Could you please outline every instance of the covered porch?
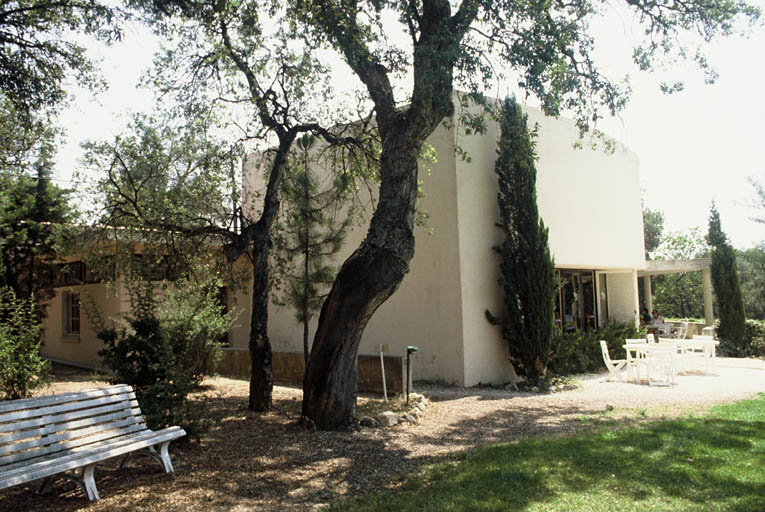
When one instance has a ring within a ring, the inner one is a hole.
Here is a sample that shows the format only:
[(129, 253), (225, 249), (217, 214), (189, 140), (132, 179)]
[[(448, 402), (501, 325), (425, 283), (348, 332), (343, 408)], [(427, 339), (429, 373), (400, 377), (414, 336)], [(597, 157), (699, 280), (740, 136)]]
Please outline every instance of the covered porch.
[[(712, 325), (714, 321), (713, 311), (713, 307), (711, 273), (711, 258), (700, 258), (690, 260), (673, 260), (645, 261), (645, 268), (637, 271), (637, 277), (643, 280), (645, 300), (645, 304), (650, 312), (653, 308), (652, 299), (651, 276), (657, 275), (682, 273), (689, 272), (701, 272), (702, 278), (705, 324)], [(639, 305), (639, 296), (638, 287), (635, 285), (635, 303)], [(639, 322), (639, 308), (636, 308), (636, 322)]]

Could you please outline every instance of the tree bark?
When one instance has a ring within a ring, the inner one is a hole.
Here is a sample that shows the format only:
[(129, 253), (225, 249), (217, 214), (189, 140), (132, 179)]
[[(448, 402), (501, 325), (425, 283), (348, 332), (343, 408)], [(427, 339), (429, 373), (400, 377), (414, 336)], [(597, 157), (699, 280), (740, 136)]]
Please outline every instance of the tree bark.
[(264, 412), (270, 409), (273, 385), (272, 350), (267, 331), (269, 287), (269, 276), (268, 259), (270, 250), (268, 241), (267, 243), (254, 244), (253, 251), (253, 266), (252, 310), (249, 343), (249, 349), (251, 365), (251, 375), (249, 393), (249, 410)]
[(378, 207), (373, 216), (367, 237), (358, 249), (344, 263), (321, 310), (318, 327), (304, 379), (303, 416), (309, 418), (321, 429), (337, 429), (346, 427), (354, 421), (356, 413), (357, 352), (364, 329), (377, 308), (395, 292), (408, 271), (408, 265), (414, 253), (413, 219), (417, 188), (417, 159), (420, 144), (413, 148), (410, 141), (400, 135), (385, 141), (381, 164), (384, 170)]

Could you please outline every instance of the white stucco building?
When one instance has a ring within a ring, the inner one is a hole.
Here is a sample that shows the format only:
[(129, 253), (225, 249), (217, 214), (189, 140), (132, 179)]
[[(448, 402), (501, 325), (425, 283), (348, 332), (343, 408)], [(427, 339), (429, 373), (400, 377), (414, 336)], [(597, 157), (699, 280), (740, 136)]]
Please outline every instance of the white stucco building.
[[(500, 312), (503, 292), (498, 284), (500, 258), (492, 248), (501, 242), (497, 196), (497, 181), (493, 168), (496, 155), (497, 125), (491, 122), (485, 135), (467, 135), (458, 128), (441, 125), (427, 141), (437, 152), (437, 163), (429, 163), (430, 172), (419, 172), (424, 194), (418, 205), (429, 214), (428, 228), (415, 228), (416, 252), (407, 275), (396, 294), (383, 304), (367, 325), (358, 354), (376, 356), (381, 345), (388, 356), (404, 356), (408, 345), (418, 346), (414, 378), (464, 386), (510, 381), (513, 373), (499, 329), (486, 321), (485, 310)], [(636, 322), (638, 309), (638, 276), (697, 269), (705, 273), (708, 324), (712, 322), (708, 262), (700, 266), (683, 262), (645, 262), (638, 158), (621, 146), (612, 154), (589, 148), (575, 149), (579, 131), (571, 120), (547, 118), (536, 109), (526, 109), (530, 126), (538, 125), (537, 191), (540, 214), (549, 229), (549, 242), (562, 283), (557, 303), (556, 319), (559, 330), (592, 329), (608, 321)], [(88, 277), (87, 269), (72, 255), (77, 280), (62, 282), (48, 310), (42, 354), (52, 359), (100, 367), (99, 349), (103, 347), (78, 299), (82, 292), (97, 300), (107, 316), (117, 318), (129, 312), (131, 305), (120, 279), (110, 288)], [(275, 354), (274, 363), (277, 378), (299, 382), (302, 374), (302, 326), (296, 322), (293, 310), (269, 306), (269, 333)], [(248, 374), (247, 351), (251, 306), (248, 291), (225, 295), (226, 305), (241, 311), (237, 325), (229, 332), (228, 370)], [(264, 183), (254, 157), (243, 165), (244, 189), (257, 208), (258, 188)], [(352, 231), (337, 259), (338, 265), (359, 245), (367, 230), (366, 224)], [(458, 146), (471, 157), (467, 161), (455, 153)], [(317, 324), (312, 320), (311, 337)]]
[[(498, 284), (499, 258), (492, 248), (502, 240), (498, 227), (497, 182), (493, 167), (496, 156), (497, 124), (491, 123), (486, 134), (467, 136), (460, 128), (440, 126), (428, 140), (438, 154), (438, 162), (430, 165), (431, 173), (419, 173), (425, 195), (418, 205), (429, 214), (428, 229), (416, 228), (416, 252), (408, 274), (398, 291), (375, 314), (364, 333), (359, 354), (375, 354), (380, 345), (387, 345), (390, 355), (405, 355), (407, 345), (418, 346), (415, 378), (468, 386), (484, 383), (498, 383), (510, 381), (512, 372), (500, 331), (486, 320), (484, 311), (500, 311), (502, 296)], [(530, 126), (538, 123), (538, 198), (540, 214), (549, 228), (549, 241), (562, 284), (556, 315), (563, 330), (591, 328), (608, 320), (634, 322), (638, 311), (637, 273), (645, 267), (638, 161), (635, 155), (620, 146), (612, 155), (600, 150), (574, 148), (579, 132), (570, 120), (548, 118), (536, 109), (526, 109)], [(273, 307), (269, 313), (269, 334), (275, 351), (302, 353), (302, 329), (291, 310)], [(364, 225), (349, 236), (339, 257), (339, 263), (356, 248), (367, 231)], [(245, 182), (250, 189), (257, 187), (256, 165), (245, 165)], [(246, 327), (233, 338), (234, 347), (246, 348)], [(454, 153), (458, 145), (470, 155), (469, 163)]]

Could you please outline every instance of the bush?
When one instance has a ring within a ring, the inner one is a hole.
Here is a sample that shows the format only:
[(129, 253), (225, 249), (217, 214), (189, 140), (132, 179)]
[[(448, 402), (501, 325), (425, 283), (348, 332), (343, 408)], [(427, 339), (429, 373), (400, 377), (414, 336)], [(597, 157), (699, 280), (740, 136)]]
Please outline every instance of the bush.
[(197, 387), (219, 353), (220, 341), (233, 322), (232, 314), (222, 315), (222, 308), (212, 290), (218, 290), (215, 286), (198, 286), (186, 281), (177, 281), (176, 291), (166, 291), (162, 305), (147, 291), (147, 286), (130, 284), (142, 292), (131, 294), (133, 299), (142, 302), (134, 305), (135, 316), (127, 319), (129, 329), (102, 329), (98, 336), (106, 345), (99, 353), (105, 364), (115, 372), (114, 382), (130, 384), (134, 388), (148, 426), (154, 430), (177, 424), (186, 430), (188, 438), (198, 439), (209, 426), (204, 413), (205, 401), (189, 402), (188, 395)]
[(5, 399), (15, 399), (28, 397), (31, 390), (47, 382), (47, 377), (49, 369), (49, 362), (41, 359), (39, 352), (41, 326), (38, 321), (33, 299), (27, 300), (18, 299), (12, 289), (0, 289), (0, 390), (3, 394)]
[(620, 325), (622, 324), (609, 323), (599, 329), (591, 331), (580, 331), (553, 336), (548, 365), (548, 371), (553, 374), (561, 376), (597, 372), (604, 368), (604, 364), (599, 341), (606, 340), (611, 358), (616, 359), (621, 359), (625, 357), (624, 340), (628, 338), (638, 338), (646, 336), (643, 332), (638, 330), (631, 324)]
[[(718, 355), (725, 357), (765, 357), (765, 321), (761, 320), (757, 320), (747, 319), (745, 323), (745, 332), (743, 344), (739, 345), (725, 339), (720, 339), (720, 344), (718, 348)], [(714, 324), (717, 326), (719, 321)]]

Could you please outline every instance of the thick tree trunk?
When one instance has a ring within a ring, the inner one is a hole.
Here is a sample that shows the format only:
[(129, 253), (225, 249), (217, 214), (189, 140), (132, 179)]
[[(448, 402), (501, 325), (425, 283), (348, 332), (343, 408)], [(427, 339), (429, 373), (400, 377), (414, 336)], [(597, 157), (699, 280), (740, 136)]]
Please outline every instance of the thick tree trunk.
[(313, 421), (321, 429), (336, 429), (348, 426), (355, 418), (357, 375), (356, 359), (360, 341), (367, 323), (377, 308), (395, 292), (408, 270), (408, 265), (414, 253), (413, 223), (417, 190), (417, 159), (420, 144), (400, 133), (395, 137), (391, 137), (384, 141), (381, 165), (382, 178), (379, 201), (366, 238), (359, 248), (344, 263), (322, 308), (318, 326), (304, 380), (303, 416)]
[(273, 385), (272, 350), (267, 331), (267, 326), (269, 290), (269, 273), (268, 264), (269, 248), (267, 244), (260, 244), (253, 249), (253, 272), (252, 309), (249, 348), (251, 364), (251, 374), (249, 396), (249, 410), (264, 412), (270, 409)]

